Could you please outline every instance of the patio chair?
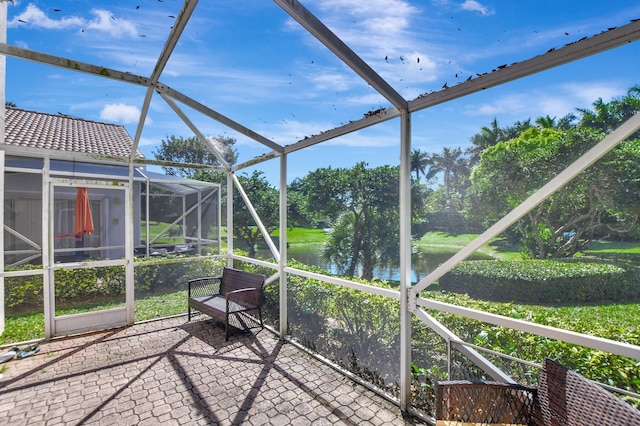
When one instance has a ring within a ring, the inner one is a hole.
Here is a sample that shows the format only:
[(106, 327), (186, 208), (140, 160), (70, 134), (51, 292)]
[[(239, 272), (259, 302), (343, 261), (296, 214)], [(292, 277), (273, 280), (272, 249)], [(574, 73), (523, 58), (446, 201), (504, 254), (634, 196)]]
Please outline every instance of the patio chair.
[(489, 382), (447, 381), (436, 383), (436, 425), (493, 424), (510, 425), (557, 426), (629, 426), (640, 425), (640, 412), (598, 385), (547, 357), (544, 362), (537, 389), (517, 384)]
[(640, 425), (640, 412), (597, 384), (570, 370), (558, 363), (550, 359), (545, 359), (543, 370), (540, 376), (536, 407), (532, 421), (533, 426), (543, 425), (592, 426), (625, 426)]
[(436, 426), (471, 425), (477, 424), (488, 425), (528, 425), (533, 413), (536, 392), (535, 388), (513, 383), (483, 382), (476, 381), (445, 381), (436, 383)]

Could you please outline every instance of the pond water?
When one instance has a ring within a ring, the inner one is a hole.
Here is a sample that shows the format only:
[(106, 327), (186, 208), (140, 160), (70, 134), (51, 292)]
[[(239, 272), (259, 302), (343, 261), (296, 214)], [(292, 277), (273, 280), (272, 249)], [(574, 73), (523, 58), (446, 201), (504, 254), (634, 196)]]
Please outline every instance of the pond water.
[[(288, 258), (296, 260), (307, 265), (321, 267), (329, 272), (334, 273), (338, 272), (334, 265), (323, 261), (321, 257), (322, 244), (305, 244), (303, 245), (291, 245), (288, 249)], [(417, 251), (412, 257), (412, 268), (411, 279), (414, 284), (425, 277), (442, 263), (451, 257), (455, 253), (430, 253)], [(398, 267), (393, 265), (378, 267), (374, 269), (374, 277), (384, 280), (395, 281), (400, 281), (400, 271)], [(260, 249), (256, 252), (259, 257), (268, 258), (272, 257), (268, 249)], [(470, 258), (475, 260), (484, 259), (490, 259), (490, 257), (482, 254), (475, 254)]]

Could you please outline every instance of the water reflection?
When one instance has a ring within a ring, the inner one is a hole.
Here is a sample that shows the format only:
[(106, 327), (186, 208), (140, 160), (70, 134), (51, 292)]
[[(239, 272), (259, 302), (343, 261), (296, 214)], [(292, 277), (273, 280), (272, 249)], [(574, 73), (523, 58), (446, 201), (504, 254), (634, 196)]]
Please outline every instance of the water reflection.
[[(291, 245), (288, 249), (288, 259), (294, 259), (299, 262), (307, 265), (320, 267), (331, 273), (338, 273), (337, 268), (333, 264), (324, 261), (321, 257), (322, 244), (304, 244), (302, 245)], [(411, 279), (414, 284), (422, 279), (455, 253), (430, 253), (418, 251), (412, 255), (412, 265)], [(374, 276), (379, 279), (391, 281), (400, 281), (400, 269), (395, 265), (379, 266), (374, 269)], [(257, 256), (267, 259), (272, 258), (270, 251), (267, 249), (257, 249)], [(490, 259), (491, 257), (477, 253), (470, 258), (475, 260), (486, 259)]]

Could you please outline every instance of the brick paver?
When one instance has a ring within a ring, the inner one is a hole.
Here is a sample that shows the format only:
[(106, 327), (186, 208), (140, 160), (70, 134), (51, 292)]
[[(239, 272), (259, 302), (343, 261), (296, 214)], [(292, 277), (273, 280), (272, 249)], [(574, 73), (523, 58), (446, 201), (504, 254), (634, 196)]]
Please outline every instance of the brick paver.
[(114, 425), (162, 424), (189, 425), (311, 425), (357, 425), (361, 424), (392, 425), (416, 424), (415, 420), (403, 417), (398, 407), (350, 380), (291, 345), (284, 343), (267, 330), (232, 337), (226, 342), (223, 327), (206, 320), (187, 322), (181, 317), (138, 324), (129, 327), (43, 343), (39, 353), (23, 360), (10, 360), (0, 382), (0, 424), (21, 425), (57, 425), (61, 424)]

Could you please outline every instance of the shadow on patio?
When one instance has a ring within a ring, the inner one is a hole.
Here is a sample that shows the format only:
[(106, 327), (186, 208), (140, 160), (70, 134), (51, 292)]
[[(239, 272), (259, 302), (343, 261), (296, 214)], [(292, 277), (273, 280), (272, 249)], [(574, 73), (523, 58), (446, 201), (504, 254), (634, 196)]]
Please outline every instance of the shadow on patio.
[(284, 343), (267, 330), (232, 337), (226, 343), (223, 328), (206, 320), (187, 323), (183, 316), (44, 343), (40, 352), (30, 358), (10, 361), (0, 383), (0, 416), (9, 424), (207, 424), (345, 424), (415, 424), (416, 420), (404, 418), (398, 407), (345, 377), (291, 345)]

